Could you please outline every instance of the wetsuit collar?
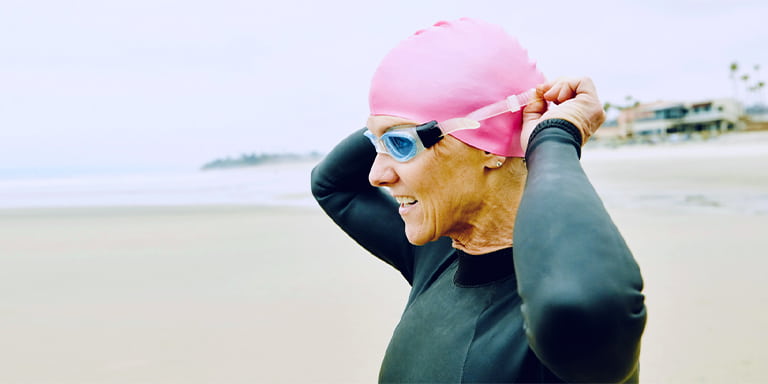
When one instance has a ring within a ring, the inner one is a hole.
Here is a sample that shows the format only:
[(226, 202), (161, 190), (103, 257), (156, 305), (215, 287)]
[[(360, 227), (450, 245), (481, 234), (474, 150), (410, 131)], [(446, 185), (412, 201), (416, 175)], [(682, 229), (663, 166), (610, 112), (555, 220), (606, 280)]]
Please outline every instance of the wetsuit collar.
[(482, 255), (471, 255), (457, 249), (458, 261), (459, 265), (454, 278), (454, 282), (458, 285), (467, 287), (472, 286), (479, 286), (495, 282), (515, 275), (513, 259), (513, 248), (510, 247)]

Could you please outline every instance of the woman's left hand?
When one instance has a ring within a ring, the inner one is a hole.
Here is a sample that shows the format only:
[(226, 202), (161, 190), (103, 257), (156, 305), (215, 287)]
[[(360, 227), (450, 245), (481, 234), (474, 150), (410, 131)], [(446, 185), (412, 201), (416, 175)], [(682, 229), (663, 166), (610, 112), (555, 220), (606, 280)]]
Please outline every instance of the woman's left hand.
[[(600, 126), (605, 120), (605, 113), (598, 98), (595, 86), (590, 78), (585, 77), (581, 78), (561, 78), (538, 86), (532, 102), (527, 105), (523, 112), (523, 126), (521, 136), (521, 145), (525, 151), (531, 134), (536, 126), (541, 122), (548, 119), (561, 119), (569, 121), (581, 131), (583, 146), (588, 139)], [(550, 105), (546, 102), (554, 103)]]

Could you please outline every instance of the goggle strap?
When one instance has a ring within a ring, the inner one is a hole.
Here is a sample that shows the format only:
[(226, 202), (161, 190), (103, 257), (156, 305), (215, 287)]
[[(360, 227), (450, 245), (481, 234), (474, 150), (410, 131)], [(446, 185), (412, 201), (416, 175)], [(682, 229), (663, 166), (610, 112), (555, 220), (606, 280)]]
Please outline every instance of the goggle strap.
[(474, 120), (480, 121), (500, 115), (507, 112), (516, 112), (532, 102), (536, 93), (536, 89), (532, 88), (515, 95), (511, 95), (497, 102), (480, 108), (468, 114), (467, 117)]

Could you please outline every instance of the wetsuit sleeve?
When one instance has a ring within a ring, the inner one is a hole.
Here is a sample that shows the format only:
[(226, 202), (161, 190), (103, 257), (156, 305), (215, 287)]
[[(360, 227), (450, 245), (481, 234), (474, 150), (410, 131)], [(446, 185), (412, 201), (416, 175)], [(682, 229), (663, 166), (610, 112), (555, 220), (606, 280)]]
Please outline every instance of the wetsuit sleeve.
[(378, 188), (369, 184), (368, 175), (376, 154), (369, 140), (363, 134), (363, 130), (358, 130), (336, 146), (312, 171), (311, 180), (312, 193), (322, 208), (333, 220), (339, 226), (358, 243), (376, 256), (398, 269), (409, 282), (413, 284), (413, 247), (407, 240), (404, 230), (404, 224), (399, 216), (396, 202), (387, 194)]
[(631, 253), (584, 172), (579, 161), (581, 137), (575, 126), (564, 120), (555, 119), (542, 122), (533, 132), (527, 152), (528, 178), (515, 224), (515, 264), (527, 336), (531, 348), (546, 366), (566, 382), (623, 382), (636, 380), (641, 335), (644, 329), (646, 316), (640, 271)]

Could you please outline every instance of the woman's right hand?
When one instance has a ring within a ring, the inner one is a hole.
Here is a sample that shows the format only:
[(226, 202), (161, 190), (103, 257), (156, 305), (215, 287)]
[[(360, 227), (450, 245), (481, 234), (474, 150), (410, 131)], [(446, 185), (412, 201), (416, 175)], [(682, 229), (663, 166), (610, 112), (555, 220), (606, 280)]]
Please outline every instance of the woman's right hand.
[(548, 119), (561, 119), (571, 122), (582, 132), (582, 146), (586, 143), (588, 139), (601, 125), (605, 120), (605, 113), (599, 100), (595, 86), (591, 79), (587, 77), (580, 78), (562, 78), (537, 86), (533, 101), (529, 103), (523, 111), (523, 127), (521, 135), (521, 146), (526, 150), (531, 133), (538, 124)]

